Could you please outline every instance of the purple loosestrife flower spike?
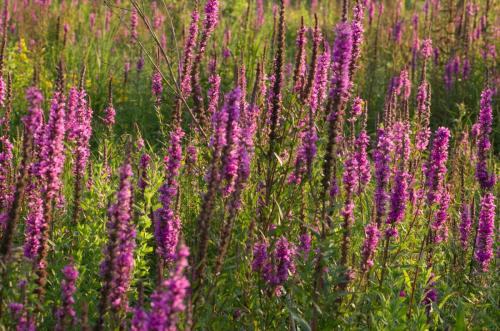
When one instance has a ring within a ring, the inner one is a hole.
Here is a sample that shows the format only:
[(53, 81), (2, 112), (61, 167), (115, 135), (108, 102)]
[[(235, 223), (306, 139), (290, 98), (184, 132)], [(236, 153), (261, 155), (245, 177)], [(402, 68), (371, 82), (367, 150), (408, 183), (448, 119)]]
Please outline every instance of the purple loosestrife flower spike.
[(425, 292), (424, 297), (422, 303), (426, 306), (426, 310), (428, 314), (429, 313), (431, 308), (432, 303), (438, 302), (437, 301), (438, 297), (438, 293), (435, 287), (435, 279), (434, 281), (435, 276), (434, 273), (431, 273), (430, 277), (427, 283)]
[(207, 46), (208, 38), (214, 31), (216, 27), (219, 22), (219, 0), (207, 0), (207, 2), (205, 5), (205, 18), (203, 21), (203, 28), (202, 37), (200, 43), (200, 47), (198, 51), (199, 52), (199, 56), (204, 54), (206, 46)]
[(188, 96), (192, 88), (190, 75), (193, 64), (192, 61), (194, 49), (198, 33), (198, 27), (199, 15), (198, 10), (194, 9), (191, 15), (191, 21), (189, 29), (188, 35), (185, 42), (183, 56), (183, 61), (181, 71), (181, 91), (184, 96)]
[(380, 236), (380, 232), (376, 223), (369, 223), (365, 228), (365, 239), (362, 248), (362, 259), (361, 268), (363, 272), (367, 271), (372, 267), (374, 263), (373, 259), (378, 243)]
[(41, 228), (44, 218), (43, 201), (41, 195), (41, 186), (38, 180), (40, 179), (39, 172), (37, 168), (38, 162), (39, 150), (43, 137), (43, 110), (41, 107), (43, 100), (43, 96), (40, 90), (35, 87), (29, 87), (26, 92), (26, 98), (29, 104), (28, 114), (24, 116), (22, 120), (26, 129), (26, 133), (32, 141), (34, 146), (31, 163), (28, 170), (30, 174), (29, 183), (27, 188), (28, 202), (28, 213), (26, 217), (24, 253), (27, 258), (36, 259), (41, 239)]
[[(105, 15), (105, 29), (104, 27), (105, 32), (108, 32), (110, 28), (111, 22), (113, 16), (113, 12), (111, 9), (107, 9)], [(66, 27), (68, 28), (64, 30), (67, 31), (69, 30), (69, 25), (65, 24), (65, 29)]]
[(358, 66), (358, 61), (361, 54), (361, 46), (363, 42), (363, 38), (364, 28), (363, 24), (364, 14), (364, 9), (362, 4), (358, 1), (353, 9), (353, 15), (354, 17), (351, 23), (352, 37), (352, 49), (349, 67), (350, 79), (353, 80), (354, 73)]
[(88, 106), (87, 101), (87, 94), (82, 87), (78, 93), (78, 105), (76, 109), (76, 115), (75, 119), (76, 121), (74, 129), (75, 129), (76, 149), (76, 156), (77, 170), (83, 172), (87, 164), (88, 158), (90, 154), (89, 147), (89, 141), (92, 134), (92, 109)]
[(29, 104), (28, 114), (21, 119), (28, 130), (28, 133), (37, 141), (34, 143), (40, 143), (41, 136), (40, 138), (41, 131), (43, 127), (43, 109), (41, 108), (43, 101), (43, 94), (37, 87), (31, 87), (26, 90), (26, 98)]
[[(351, 228), (354, 221), (354, 206), (353, 195), (358, 185), (357, 167), (358, 168), (357, 160), (353, 154), (350, 154), (344, 164), (343, 184), (346, 192), (345, 203), (341, 213), (343, 217), (343, 234), (341, 248), (341, 256), (340, 263), (342, 267), (346, 268), (347, 266), (350, 242), (350, 238)], [(347, 285), (345, 282), (341, 286)]]
[(392, 38), (396, 44), (401, 44), (401, 41), (404, 30), (404, 20), (401, 19), (396, 22), (395, 23), (392, 29)]
[(411, 90), (412, 86), (411, 81), (409, 77), (409, 73), (407, 69), (400, 71), (400, 76), (399, 78), (403, 95), (403, 99), (407, 102), (411, 94)]
[(140, 173), (140, 177), (137, 184), (139, 188), (143, 191), (145, 190), (149, 182), (148, 176), (147, 173), (151, 160), (151, 156), (147, 153), (143, 153), (141, 156), (139, 164)]
[(240, 182), (246, 182), (246, 181), (250, 175), (250, 162), (254, 152), (254, 138), (257, 128), (257, 122), (259, 114), (259, 108), (255, 104), (251, 104), (246, 106), (244, 112), (240, 118), (240, 124), (239, 155), (240, 172), (242, 171), (243, 178), (238, 178)]
[(144, 289), (142, 283), (138, 283), (138, 299), (135, 307), (133, 311), (133, 314), (130, 325), (130, 331), (148, 331), (149, 316), (148, 312), (144, 308)]
[(369, 159), (367, 150), (370, 143), (370, 139), (365, 128), (359, 134), (355, 141), (355, 148), (354, 157), (355, 157), (358, 169), (358, 181), (357, 194), (361, 194), (369, 183), (371, 179), (371, 167)]
[(15, 318), (16, 322), (16, 331), (35, 331), (36, 327), (35, 322), (32, 317), (28, 315), (28, 310), (26, 306), (20, 303), (13, 302), (9, 304), (9, 308), (13, 317)]
[(126, 84), (128, 78), (128, 74), (129, 74), (131, 68), (131, 64), (129, 60), (126, 60), (124, 64), (124, 83)]
[(379, 128), (377, 131), (377, 146), (374, 153), (375, 175), (376, 184), (375, 191), (375, 197), (376, 219), (378, 225), (380, 226), (382, 219), (385, 214), (386, 204), (388, 198), (388, 194), (386, 190), (386, 187), (389, 181), (390, 171), (390, 161), (391, 159), (390, 154), (393, 148), (393, 144), (388, 132), (383, 128)]
[[(78, 94), (78, 103), (75, 112), (75, 121), (73, 129), (74, 130), (76, 146), (74, 151), (75, 157), (74, 169), (75, 181), (74, 204), (75, 204), (73, 217), (73, 221), (77, 223), (80, 206), (80, 198), (82, 186), (82, 181), (85, 175), (85, 172), (90, 154), (90, 148), (89, 143), (92, 132), (91, 121), (92, 123), (92, 110), (89, 106), (86, 99), (87, 95), (85, 90), (81, 85)], [(83, 79), (83, 73), (82, 75), (82, 81)]]
[(301, 252), (304, 259), (308, 259), (307, 258), (311, 249), (311, 245), (312, 239), (309, 233), (305, 232), (300, 235), (299, 240), (300, 244), (298, 248), (300, 252)]
[(216, 113), (218, 105), (220, 92), (220, 87), (221, 79), (219, 75), (215, 73), (214, 72), (211, 76), (210, 74), (209, 81), (210, 87), (208, 91), (208, 108), (207, 108), (209, 117), (210, 116), (212, 116)]
[(327, 105), (328, 135), (328, 139), (323, 167), (323, 178), (322, 185), (325, 196), (333, 185), (335, 178), (335, 173), (332, 177), (335, 161), (336, 144), (342, 139), (344, 113), (344, 107), (349, 95), (349, 91), (351, 87), (349, 74), (349, 70), (352, 48), (352, 35), (351, 26), (346, 22), (339, 22), (336, 27), (336, 36), (333, 47), (332, 66), (333, 77), (331, 82), (330, 97)]
[(155, 98), (157, 105), (161, 100), (161, 95), (163, 91), (162, 77), (159, 71), (155, 69), (153, 72), (151, 82), (152, 80), (152, 93)]
[(391, 226), (391, 227), (386, 230), (386, 237), (398, 237), (398, 231), (396, 225), (400, 223), (403, 219), (405, 214), (406, 205), (408, 194), (408, 180), (409, 176), (404, 169), (398, 169), (395, 176), (394, 182), (394, 186), (392, 190), (390, 201), (390, 209), (386, 223)]
[(493, 244), (495, 233), (494, 234), (495, 208), (495, 196), (491, 193), (486, 193), (481, 200), (481, 208), (479, 216), (479, 223), (477, 237), (476, 241), (475, 258), (480, 265), (482, 272), (488, 272), (490, 262), (493, 256)]
[[(218, 23), (219, 19), (218, 20), (219, 8), (219, 1), (217, 0), (207, 0), (207, 1), (205, 5), (205, 18), (203, 22), (204, 31), (202, 32), (208, 35), (212, 33), (215, 29)], [(200, 45), (204, 47), (207, 45)]]
[(413, 35), (417, 37), (418, 37), (419, 19), (419, 15), (416, 13), (414, 13), (411, 19), (411, 21), (413, 29)]
[(323, 54), (319, 56), (315, 71), (314, 81), (313, 82), (311, 96), (309, 101), (309, 105), (315, 114), (319, 108), (324, 100), (326, 96), (326, 92), (328, 80), (328, 75), (330, 67), (330, 55), (328, 52), (324, 52)]
[(54, 199), (58, 194), (62, 184), (60, 177), (62, 173), (65, 158), (64, 149), (65, 123), (65, 107), (64, 98), (62, 92), (56, 91), (52, 99), (48, 122), (45, 128), (44, 138), (41, 154), (41, 161), (40, 170), (46, 181), (46, 194), (48, 199)]
[(445, 66), (443, 79), (447, 90), (450, 90), (453, 84), (453, 64), (451, 58), (450, 61), (447, 62)]
[(100, 315), (97, 325), (102, 327), (104, 314), (110, 303), (113, 310), (128, 310), (128, 305), (127, 292), (129, 288), (133, 269), (136, 230), (132, 220), (132, 191), (131, 176), (133, 175), (128, 154), (120, 170), (120, 183), (116, 198), (116, 202), (108, 209), (109, 220), (107, 224), (108, 236), (108, 241), (105, 251), (105, 255), (100, 267), (101, 276), (103, 277), (103, 286), (101, 290), (101, 300), (99, 308)]
[(491, 101), (493, 93), (493, 90), (486, 88), (481, 95), (480, 108), (479, 119), (478, 117), (479, 135), (477, 145), (476, 177), (480, 185), (483, 190), (491, 190), (495, 184), (496, 180), (495, 173), (489, 173), (487, 167), (487, 161), (488, 153), (491, 148), (490, 135), (492, 131), (493, 116), (492, 111)]
[[(234, 98), (232, 93), (230, 93), (225, 96), (225, 102), (224, 106), (217, 111), (216, 107), (214, 108), (214, 112), (211, 119), (212, 123), (212, 129), (213, 133), (210, 139), (209, 145), (213, 148), (214, 152), (214, 156), (217, 160), (221, 157), (223, 148), (226, 144), (227, 140), (227, 130), (229, 113), (228, 110), (230, 106), (235, 108), (235, 103), (240, 101), (238, 99)], [(207, 180), (211, 178), (216, 179), (213, 175), (209, 171)], [(218, 98), (218, 93), (214, 92), (214, 98)]]
[(149, 331), (149, 316), (147, 312), (140, 306), (139, 306), (134, 309), (134, 311), (133, 316), (131, 322), (131, 331)]
[(238, 122), (240, 117), (241, 93), (241, 89), (237, 86), (231, 93), (229, 98), (236, 101), (230, 104), (227, 108), (228, 117), (227, 117), (225, 146), (224, 147), (222, 157), (222, 173), (221, 178), (225, 179), (226, 185), (223, 190), (224, 196), (227, 196), (234, 191), (234, 185), (237, 179), (238, 161), (238, 149), (240, 129)]
[(134, 5), (134, 7), (131, 9), (130, 18), (130, 31), (131, 41), (134, 45), (137, 42), (138, 38), (138, 25), (139, 21), (138, 18), (138, 14), (137, 10)]
[(7, 44), (7, 40), (8, 36), (7, 29), (9, 18), (9, 1), (7, 0), (3, 3), (2, 17), (1, 22), (1, 26), (2, 32), (1, 30), (2, 38), (0, 47), (0, 106), (5, 107), (5, 100), (7, 96), (7, 91), (6, 84), (3, 77), (3, 73), (5, 52), (5, 48)]
[(6, 94), (6, 90), (7, 90), (5, 81), (2, 75), (0, 73), (0, 106), (4, 107), (5, 105)]
[(445, 189), (439, 196), (439, 208), (436, 213), (434, 222), (431, 224), (431, 228), (435, 231), (434, 242), (439, 243), (447, 240), (448, 234), (447, 226), (446, 224), (448, 216), (448, 209), (450, 201), (450, 195)]
[[(13, 155), (13, 145), (7, 135), (3, 135), (5, 136), (0, 136), (0, 145), (2, 149), (0, 153), (0, 207), (2, 211), (8, 210), (11, 203), (12, 197), (12, 188), (9, 182), (9, 179), (11, 171)], [(1, 219), (2, 213), (0, 213), (0, 225), (2, 225)]]
[(28, 187), (28, 204), (29, 212), (26, 218), (25, 232), (24, 255), (30, 259), (34, 259), (38, 256), (38, 252), (40, 248), (42, 225), (44, 222), (44, 214), (43, 201), (41, 197), (40, 189), (36, 187), (33, 183), (32, 186)]
[(147, 312), (141, 307), (136, 307), (134, 310), (134, 315), (132, 316), (132, 320), (130, 324), (130, 330), (133, 331), (149, 331), (149, 316)]
[(145, 146), (145, 141), (140, 137), (139, 137), (136, 142), (135, 144), (135, 148), (137, 152), (139, 152), (143, 150)]
[[(266, 113), (266, 120), (265, 125), (266, 133), (269, 132), (269, 127), (271, 126), (272, 108), (272, 104), (274, 96), (273, 89), (269, 88), (266, 87), (265, 92), (266, 92), (265, 97), (266, 106), (265, 106), (267, 110)], [(269, 87), (273, 86), (275, 81), (275, 74), (268, 76), (264, 77), (267, 79)], [(265, 84), (263, 84), (263, 87), (265, 87)]]
[(419, 121), (419, 129), (416, 134), (416, 149), (420, 151), (424, 151), (428, 146), (429, 140), (431, 133), (429, 128), (430, 110), (430, 86), (428, 82), (424, 79), (418, 88), (416, 97), (417, 101), (417, 114)]
[(431, 39), (423, 39), (421, 43), (421, 53), (424, 59), (428, 59), (432, 56), (433, 52), (433, 48), (432, 41)]
[(351, 110), (351, 117), (350, 121), (355, 122), (357, 118), (358, 118), (362, 115), (363, 109), (363, 105), (364, 101), (359, 97), (355, 97), (353, 101), (352, 107)]
[(305, 48), (307, 43), (306, 28), (304, 25), (303, 18), (301, 18), (301, 26), (298, 31), (297, 36), (296, 42), (297, 50), (295, 67), (293, 79), (294, 86), (293, 88), (294, 92), (298, 93), (301, 92), (304, 87), (306, 75), (306, 50)]
[(49, 244), (52, 204), (58, 196), (62, 185), (61, 180), (65, 157), (64, 148), (65, 126), (65, 108), (64, 97), (62, 91), (62, 63), (59, 61), (58, 70), (59, 78), (58, 76), (57, 88), (52, 99), (47, 125), (45, 127), (41, 149), (39, 170), (40, 174), (44, 181), (44, 218), (40, 228), (41, 232), (40, 239), (40, 246), (36, 263), (37, 285), (36, 292), (40, 300), (43, 300), (47, 278), (47, 257), (49, 250)]
[(285, 283), (289, 276), (295, 274), (295, 266), (294, 259), (296, 254), (295, 247), (283, 236), (277, 240), (274, 250), (270, 255), (268, 251), (269, 246), (266, 242), (258, 243), (254, 246), (254, 258), (252, 264), (252, 270), (259, 273), (262, 278), (274, 289), (274, 293), (279, 294), (282, 285)]
[(116, 110), (115, 109), (113, 106), (113, 104), (108, 104), (104, 112), (105, 113), (104, 120), (104, 124), (109, 127), (111, 128), (115, 123)]
[(431, 153), (428, 160), (423, 168), (426, 179), (425, 180), (425, 184), (427, 191), (427, 203), (431, 205), (439, 200), (439, 195), (444, 188), (443, 185), (447, 169), (446, 165), (448, 158), (448, 148), (450, 136), (450, 132), (448, 128), (440, 127), (436, 132), (434, 139)]
[(175, 255), (176, 264), (168, 279), (163, 282), (151, 296), (151, 310), (148, 325), (148, 330), (157, 331), (173, 331), (177, 330), (178, 315), (186, 309), (185, 301), (190, 285), (188, 280), (184, 275), (185, 270), (188, 266), (189, 249), (185, 245), (181, 244)]
[(130, 177), (133, 175), (130, 163), (125, 163), (122, 167), (120, 175), (120, 190), (117, 194), (117, 202), (112, 206), (110, 211), (116, 219), (115, 228), (117, 236), (117, 243), (113, 271), (113, 286), (110, 295), (110, 301), (113, 308), (118, 309), (119, 307), (126, 310), (128, 306), (127, 293), (130, 283), (134, 262), (135, 237), (136, 233), (135, 227), (132, 221), (132, 208), (131, 210), (132, 188)]
[(72, 142), (76, 139), (77, 133), (77, 127), (76, 120), (78, 104), (80, 100), (79, 97), (79, 92), (77, 87), (72, 87), (69, 92), (67, 100), (66, 126), (67, 136), (68, 140)]
[[(234, 187), (234, 191), (231, 195), (228, 203), (226, 206), (228, 215), (222, 226), (221, 239), (219, 246), (219, 251), (214, 270), (214, 274), (217, 275), (220, 273), (228, 247), (230, 243), (230, 238), (233, 225), (239, 211), (241, 209), (242, 195), (250, 175), (250, 167), (251, 159), (254, 153), (254, 143), (253, 141), (257, 125), (256, 121), (258, 116), (258, 109), (253, 103), (249, 106), (245, 104), (243, 93), (241, 99), (241, 114), (239, 123), (240, 129), (237, 150), (237, 161), (238, 163), (237, 176)], [(241, 79), (240, 86), (244, 86), (245, 82)], [(258, 79), (255, 84), (254, 91), (256, 90)]]
[(111, 129), (115, 122), (116, 111), (113, 105), (112, 83), (112, 78), (109, 79), (108, 88), (108, 101), (107, 106), (104, 111), (104, 116), (103, 120), (104, 124), (109, 128), (107, 129)]
[[(318, 20), (315, 14), (315, 24), (314, 28), (312, 32), (313, 36), (313, 41), (311, 59), (307, 80), (306, 84), (302, 92), (301, 98), (305, 101), (309, 100), (311, 96), (311, 89), (313, 86), (313, 81), (320, 77), (316, 74), (316, 70), (324, 70), (327, 75), (330, 65), (330, 55), (326, 55), (329, 52), (328, 47), (324, 55), (328, 58), (323, 59), (323, 64), (320, 64), (318, 57), (321, 44), (323, 40), (321, 30), (318, 25)], [(324, 68), (325, 63), (328, 63), (328, 67)], [(316, 109), (319, 104), (319, 101), (318, 104), (312, 108)], [(323, 79), (327, 80), (328, 76)], [(326, 89), (326, 82), (325, 87)]]
[[(267, 153), (267, 159), (271, 162), (275, 159), (274, 155), (276, 148), (277, 131), (279, 126), (281, 113), (283, 108), (282, 101), (282, 92), (284, 77), (283, 71), (285, 63), (285, 36), (286, 32), (285, 21), (285, 5), (283, 0), (280, 3), (277, 37), (277, 45), (274, 60), (274, 77), (272, 84), (272, 88), (269, 92), (269, 98), (270, 102), (267, 110), (270, 111), (270, 117), (269, 138), (268, 143), (269, 147)], [(266, 184), (266, 196), (270, 191), (273, 183), (271, 173), (273, 167), (271, 165), (268, 169)], [(269, 201), (266, 197), (266, 205)]]
[(267, 242), (263, 241), (265, 242), (257, 243), (256, 243), (253, 248), (253, 256), (252, 267), (252, 271), (261, 273), (267, 260), (268, 256), (267, 252), (268, 246)]
[(433, 61), (435, 65), (438, 65), (439, 63), (440, 55), (440, 51), (438, 47), (435, 47), (433, 51)]
[(158, 10), (156, 1), (153, 1), (151, 4), (152, 9), (153, 13), (153, 25), (154, 29), (160, 29), (163, 24), (165, 20), (164, 14), (163, 16), (161, 12), (161, 11)]
[(194, 166), (195, 166), (198, 159), (198, 151), (196, 146), (194, 145), (189, 145), (186, 150), (185, 162), (187, 169), (188, 173), (192, 173), (192, 170)]
[(175, 210), (175, 199), (178, 193), (179, 188), (178, 179), (180, 167), (182, 159), (182, 148), (181, 143), (184, 133), (180, 127), (178, 127), (170, 133), (170, 144), (167, 157), (165, 158), (167, 178), (164, 183), (160, 188), (160, 200), (162, 207), (155, 212), (155, 235), (157, 247), (157, 251), (161, 257), (166, 262), (171, 262), (174, 260), (178, 243), (181, 225), (181, 221)]
[(463, 62), (462, 73), (462, 77), (465, 81), (466, 80), (469, 78), (471, 71), (471, 66), (470, 62), (468, 58), (464, 58)]
[(344, 187), (348, 196), (351, 196), (355, 191), (358, 186), (358, 180), (357, 171), (358, 165), (357, 160), (354, 155), (350, 155), (345, 162), (344, 167), (343, 181)]
[[(202, 119), (208, 121), (208, 118), (212, 119), (212, 123), (216, 117), (217, 109), (219, 107), (220, 87), (221, 77), (214, 71), (208, 78), (208, 83), (209, 81), (210, 86), (207, 93), (208, 103), (206, 116), (205, 114)], [(213, 124), (212, 127), (213, 129)]]
[(276, 273), (274, 281), (275, 286), (283, 284), (288, 278), (290, 274), (295, 274), (295, 266), (294, 262), (295, 248), (288, 241), (285, 237), (280, 237), (276, 244), (275, 253)]
[(405, 165), (408, 161), (410, 156), (410, 151), (411, 145), (409, 133), (410, 131), (410, 126), (409, 122), (405, 121), (405, 122), (398, 121), (392, 124), (391, 130), (391, 134), (393, 139), (394, 151), (394, 161), (402, 160)]
[(78, 272), (75, 267), (71, 263), (63, 268), (62, 273), (63, 271), (64, 278), (61, 283), (61, 288), (62, 292), (61, 295), (62, 305), (57, 311), (56, 315), (57, 319), (56, 330), (64, 330), (73, 326), (75, 322), (76, 314), (74, 307), (75, 302), (74, 295), (76, 291), (76, 281), (78, 277)]
[(264, 0), (256, 0), (256, 25), (257, 27), (261, 27), (264, 23), (265, 16), (264, 13)]
[(145, 64), (144, 56), (141, 54), (138, 59), (136, 63), (136, 70), (138, 74), (144, 69), (144, 62)]
[[(12, 222), (9, 217), (11, 206), (14, 202), (15, 188), (13, 184), (14, 177), (12, 177), (13, 163), (13, 145), (10, 139), (10, 127), (12, 108), (12, 75), (8, 75), (6, 98), (7, 100), (4, 113), (2, 118), (0, 118), (0, 201), (0, 228), (4, 230), (5, 234), (3, 238), (7, 239), (6, 235), (12, 231), (7, 228), (11, 227)], [(12, 237), (10, 233), (8, 237)]]
[(301, 140), (301, 144), (298, 149), (294, 167), (294, 171), (289, 177), (289, 183), (300, 184), (305, 174), (309, 174), (312, 168), (312, 164), (317, 151), (316, 143), (318, 139), (316, 128), (314, 124), (314, 116), (312, 108), (310, 109), (309, 118), (306, 127), (298, 134)]
[(468, 250), (469, 243), (469, 239), (472, 223), (472, 217), (470, 207), (466, 202), (462, 202), (462, 204), (460, 210), (460, 218), (461, 220), (459, 229), (460, 231), (460, 239), (461, 245), (464, 251)]
[(337, 179), (338, 178), (334, 177), (332, 178), (332, 182), (328, 192), (330, 197), (332, 200), (336, 198), (340, 192), (340, 189), (338, 185)]
[(339, 100), (339, 104), (344, 105), (349, 96), (349, 91), (351, 86), (349, 73), (349, 69), (352, 53), (352, 42), (353, 44), (351, 26), (345, 22), (337, 23), (335, 30), (336, 34), (336, 38), (333, 45), (333, 73), (331, 85), (332, 89), (329, 96)]

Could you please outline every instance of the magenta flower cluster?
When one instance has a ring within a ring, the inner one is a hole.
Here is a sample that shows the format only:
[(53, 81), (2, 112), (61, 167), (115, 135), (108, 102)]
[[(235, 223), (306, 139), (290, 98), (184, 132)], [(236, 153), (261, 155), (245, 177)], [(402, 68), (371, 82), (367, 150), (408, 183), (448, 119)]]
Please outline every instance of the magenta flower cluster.
[(478, 124), (479, 135), (477, 143), (477, 154), (476, 177), (480, 185), (483, 190), (490, 190), (495, 185), (496, 179), (495, 173), (489, 173), (487, 163), (488, 152), (489, 152), (491, 148), (490, 135), (492, 131), (493, 116), (492, 113), (491, 99), (494, 92), (490, 89), (486, 89), (481, 93), (480, 109), (478, 121), (477, 126)]
[(76, 322), (76, 312), (74, 306), (75, 302), (74, 295), (76, 291), (76, 281), (79, 275), (76, 269), (73, 264), (69, 264), (63, 268), (62, 273), (63, 271), (64, 278), (61, 283), (61, 299), (62, 303), (56, 314), (57, 320), (56, 330), (64, 330), (64, 326), (69, 324), (66, 324), (68, 321), (70, 326)]
[(149, 313), (148, 330), (161, 331), (163, 330), (170, 331), (178, 330), (176, 326), (178, 319), (178, 315), (186, 309), (185, 300), (188, 294), (190, 284), (188, 280), (184, 275), (185, 270), (188, 266), (189, 249), (182, 244), (178, 249), (175, 255), (175, 260), (176, 264), (168, 279), (165, 280), (151, 296), (151, 312)]
[(48, 120), (44, 130), (44, 134), (41, 149), (40, 165), (38, 170), (45, 180), (45, 191), (47, 198), (52, 200), (57, 197), (62, 186), (61, 177), (63, 169), (65, 157), (64, 148), (64, 140), (66, 131), (65, 114), (65, 104), (62, 92), (56, 91), (52, 99)]
[(190, 72), (191, 74), (193, 56), (194, 50), (195, 45), (198, 34), (198, 28), (199, 14), (197, 10), (193, 10), (191, 17), (191, 21), (189, 29), (188, 36), (186, 40), (184, 48), (183, 61), (183, 66), (181, 69), (182, 74), (181, 77), (181, 91), (184, 96), (188, 96), (192, 88), (191, 83), (191, 79)]
[(132, 190), (131, 177), (133, 174), (131, 165), (126, 161), (122, 166), (120, 170), (120, 185), (116, 197), (116, 202), (108, 209), (109, 219), (107, 224), (108, 236), (108, 244), (105, 250), (105, 257), (101, 264), (101, 276), (108, 277), (109, 283), (104, 285), (109, 289), (109, 301), (114, 309), (128, 309), (128, 303), (127, 294), (130, 284), (134, 263), (134, 255), (136, 231), (132, 219)]
[(447, 170), (446, 164), (448, 159), (448, 150), (450, 135), (449, 128), (439, 127), (435, 134), (431, 153), (427, 162), (424, 164), (423, 169), (425, 176), (425, 184), (427, 192), (427, 203), (432, 204), (438, 201), (444, 187), (444, 182)]
[(391, 152), (394, 148), (392, 140), (387, 129), (382, 128), (377, 129), (377, 146), (373, 156), (374, 160), (375, 174), (376, 185), (375, 190), (375, 200), (377, 219), (377, 223), (380, 223), (381, 219), (385, 215), (387, 199), (389, 198), (387, 191), (387, 186), (389, 181), (390, 171)]
[(156, 210), (154, 216), (154, 228), (158, 255), (167, 262), (173, 261), (178, 243), (181, 224), (180, 218), (175, 211), (175, 199), (178, 193), (178, 179), (182, 157), (182, 148), (181, 143), (184, 133), (179, 126), (170, 134), (170, 144), (168, 154), (165, 158), (166, 170), (167, 177), (164, 183), (159, 189), (160, 195), (159, 199), (162, 205), (160, 209)]
[(353, 42), (352, 37), (352, 30), (350, 25), (345, 22), (339, 22), (335, 28), (336, 38), (333, 45), (332, 66), (332, 79), (331, 84), (332, 88), (330, 93), (332, 97), (336, 97), (342, 105), (348, 100), (351, 84), (349, 74), (349, 67), (351, 59), (352, 47)]
[(483, 272), (488, 271), (490, 262), (493, 257), (493, 245), (495, 233), (495, 196), (491, 193), (486, 193), (481, 200), (481, 208), (479, 216), (479, 222), (476, 243), (475, 259), (479, 264)]
[(374, 263), (373, 259), (378, 243), (380, 236), (380, 232), (378, 228), (377, 224), (371, 223), (365, 227), (365, 239), (363, 244), (361, 253), (362, 257), (362, 261), (361, 266), (362, 270), (366, 272), (366, 271), (372, 267)]
[(281, 288), (288, 278), (295, 273), (296, 270), (294, 260), (296, 253), (295, 247), (284, 237), (279, 237), (275, 244), (275, 247), (273, 251), (269, 251), (269, 247), (266, 242), (262, 242), (254, 244), (252, 270), (260, 275), (269, 285), (275, 289), (277, 294), (279, 294)]

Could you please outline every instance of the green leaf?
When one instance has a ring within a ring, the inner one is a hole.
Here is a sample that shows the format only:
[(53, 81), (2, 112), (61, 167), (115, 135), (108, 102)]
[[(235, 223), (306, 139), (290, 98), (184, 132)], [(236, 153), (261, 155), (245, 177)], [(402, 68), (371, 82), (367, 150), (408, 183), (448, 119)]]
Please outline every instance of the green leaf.
[(407, 270), (403, 270), (405, 285), (405, 286), (407, 290), (407, 291), (411, 291), (411, 280), (407, 272), (405, 271)]
[(464, 331), (466, 330), (465, 319), (465, 313), (464, 308), (462, 303), (461, 302), (458, 308), (458, 311), (455, 323), (454, 328), (455, 331)]
[(290, 315), (294, 321), (300, 325), (300, 329), (302, 330), (306, 330), (311, 331), (311, 328), (307, 322), (300, 316), (295, 312), (294, 311), (291, 307), (287, 305), (287, 308)]
[(443, 301), (442, 299), (438, 306), (439, 309), (443, 309), (442, 308), (450, 298), (451, 297), (456, 293), (454, 292), (451, 293), (444, 297)]

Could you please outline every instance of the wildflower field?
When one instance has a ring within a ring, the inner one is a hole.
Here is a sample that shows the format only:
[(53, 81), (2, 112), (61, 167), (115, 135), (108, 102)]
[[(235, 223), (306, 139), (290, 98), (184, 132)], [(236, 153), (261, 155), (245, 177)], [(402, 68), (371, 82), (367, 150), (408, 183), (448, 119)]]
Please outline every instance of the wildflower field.
[(500, 63), (496, 54), (500, 43), (500, 2), (492, 0), (2, 0), (0, 8), (0, 330), (491, 330), (500, 330), (499, 238), (498, 203), (500, 188)]

